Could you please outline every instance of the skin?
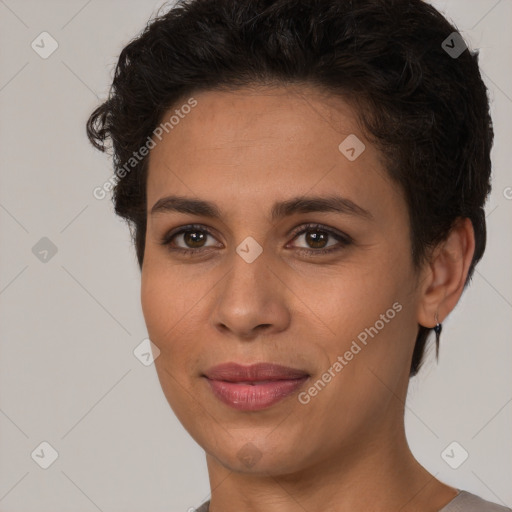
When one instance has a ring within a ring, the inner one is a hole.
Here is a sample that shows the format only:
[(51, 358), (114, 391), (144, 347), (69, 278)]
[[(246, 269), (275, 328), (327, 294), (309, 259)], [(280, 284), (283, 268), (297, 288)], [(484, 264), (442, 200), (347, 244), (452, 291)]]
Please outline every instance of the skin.
[[(273, 512), (378, 510), (382, 512), (437, 511), (455, 497), (457, 490), (438, 481), (415, 460), (407, 444), (404, 427), (404, 404), (408, 387), (410, 362), (419, 324), (433, 328), (436, 312), (440, 322), (452, 311), (462, 292), (475, 245), (471, 222), (462, 219), (419, 270), (412, 265), (408, 211), (401, 189), (388, 178), (378, 150), (365, 138), (350, 104), (304, 85), (292, 87), (252, 87), (230, 92), (204, 91), (194, 95), (198, 103), (150, 152), (147, 187), (148, 220), (140, 297), (150, 339), (161, 351), (155, 363), (162, 390), (178, 419), (206, 453), (211, 489), (210, 512), (259, 511)], [(300, 391), (305, 391), (347, 351), (360, 332), (373, 325), (397, 301), (403, 308), (314, 398), (302, 405), (295, 394), (260, 412), (237, 411), (218, 401), (201, 375), (211, 366), (232, 361), (244, 364), (271, 362), (307, 371), (311, 377)], [(349, 199), (372, 214), (370, 218), (338, 212), (298, 212), (272, 222), (269, 214), (274, 203), (303, 195), (326, 196), (336, 194)], [(214, 202), (221, 211), (221, 219), (172, 211), (149, 214), (154, 203), (171, 194)], [(292, 231), (310, 222), (350, 235), (354, 242), (343, 247), (331, 234), (323, 244), (340, 250), (324, 255), (304, 255), (299, 249), (320, 250), (306, 235), (318, 234), (318, 228), (294, 237)], [(168, 232), (194, 222), (213, 232), (197, 245), (182, 235), (173, 238), (172, 247), (202, 248), (203, 252), (189, 258), (160, 243)], [(349, 161), (337, 147), (350, 134), (355, 134), (367, 147), (355, 161)], [(234, 250), (249, 235), (264, 249), (256, 260), (249, 264)], [(240, 456), (248, 442), (256, 463), (249, 467)]]

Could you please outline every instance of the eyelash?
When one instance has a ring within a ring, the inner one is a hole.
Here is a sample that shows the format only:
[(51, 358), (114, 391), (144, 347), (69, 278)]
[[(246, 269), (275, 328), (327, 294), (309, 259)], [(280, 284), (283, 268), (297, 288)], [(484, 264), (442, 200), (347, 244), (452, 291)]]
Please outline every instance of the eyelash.
[[(320, 231), (329, 235), (338, 240), (339, 244), (323, 249), (313, 249), (297, 248), (298, 252), (309, 256), (324, 255), (338, 251), (349, 245), (353, 242), (352, 238), (345, 234), (319, 224), (305, 224), (296, 229), (291, 235), (293, 240), (310, 231)], [(179, 247), (172, 247), (171, 242), (177, 236), (192, 231), (199, 231), (207, 234), (213, 237), (213, 235), (205, 226), (198, 224), (192, 224), (183, 226), (176, 231), (174, 230), (168, 233), (161, 239), (160, 244), (167, 247), (170, 251), (192, 257), (201, 252), (211, 249), (210, 247), (193, 249), (193, 248), (186, 249)]]

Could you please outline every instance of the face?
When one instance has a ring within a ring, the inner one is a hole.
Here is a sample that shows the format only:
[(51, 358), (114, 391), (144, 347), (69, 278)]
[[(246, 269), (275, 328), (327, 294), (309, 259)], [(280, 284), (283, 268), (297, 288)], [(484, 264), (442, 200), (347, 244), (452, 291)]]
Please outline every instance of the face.
[[(193, 95), (197, 103), (150, 151), (147, 187), (148, 220), (141, 287), (142, 307), (150, 339), (161, 351), (155, 363), (162, 390), (180, 422), (215, 462), (233, 471), (275, 475), (305, 469), (330, 458), (338, 463), (367, 449), (369, 438), (374, 445), (389, 443), (403, 419), (403, 402), (396, 397), (405, 397), (410, 361), (417, 330), (417, 278), (412, 264), (408, 212), (399, 186), (389, 180), (377, 149), (362, 135), (353, 109), (346, 102), (303, 86), (294, 88), (250, 88), (229, 92), (209, 91)], [(216, 372), (211, 369), (225, 363), (238, 363), (243, 369)], [(248, 366), (258, 363), (281, 365), (296, 372), (265, 366), (244, 373)]]

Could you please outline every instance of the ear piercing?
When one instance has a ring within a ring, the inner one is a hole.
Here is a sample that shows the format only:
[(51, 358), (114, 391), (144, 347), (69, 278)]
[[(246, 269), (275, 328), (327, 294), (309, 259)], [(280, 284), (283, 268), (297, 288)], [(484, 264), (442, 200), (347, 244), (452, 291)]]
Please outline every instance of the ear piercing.
[(435, 315), (435, 319), (436, 323), (434, 330), (436, 337), (436, 358), (438, 357), (439, 351), (439, 344), (440, 336), (442, 328), (442, 324), (438, 322), (438, 315), (436, 311)]

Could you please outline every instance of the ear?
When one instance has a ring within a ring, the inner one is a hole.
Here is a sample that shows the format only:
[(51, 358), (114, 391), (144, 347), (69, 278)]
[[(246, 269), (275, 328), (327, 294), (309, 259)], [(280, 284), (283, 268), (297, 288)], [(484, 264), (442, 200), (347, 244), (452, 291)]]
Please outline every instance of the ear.
[(420, 294), (418, 304), (417, 320), (420, 325), (427, 327), (434, 327), (436, 323), (436, 313), (440, 324), (456, 305), (463, 291), (467, 276), (474, 252), (475, 247), (474, 232), (472, 224), (469, 218), (458, 218), (446, 240), (442, 242), (433, 250), (430, 260), (426, 263), (422, 276)]

